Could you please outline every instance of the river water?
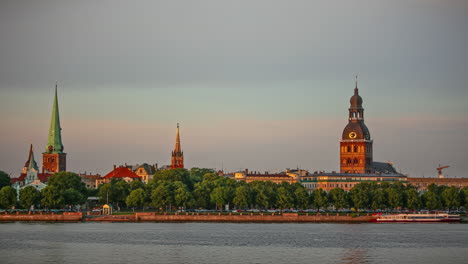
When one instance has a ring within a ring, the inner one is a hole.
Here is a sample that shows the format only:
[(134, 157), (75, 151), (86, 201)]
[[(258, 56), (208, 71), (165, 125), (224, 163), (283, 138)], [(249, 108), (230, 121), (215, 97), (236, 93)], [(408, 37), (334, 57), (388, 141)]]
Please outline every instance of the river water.
[(0, 223), (0, 263), (217, 263), (368, 263), (468, 263), (468, 224), (240, 224), (218, 223)]

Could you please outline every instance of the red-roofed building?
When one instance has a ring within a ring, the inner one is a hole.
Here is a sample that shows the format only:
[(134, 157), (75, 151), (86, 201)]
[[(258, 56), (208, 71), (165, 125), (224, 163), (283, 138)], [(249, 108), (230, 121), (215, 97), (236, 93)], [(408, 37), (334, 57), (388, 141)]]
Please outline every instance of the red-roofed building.
[(136, 180), (140, 180), (141, 182), (141, 177), (140, 177), (133, 172), (133, 171), (128, 168), (123, 166), (117, 167), (114, 164), (114, 169), (103, 177), (96, 180), (96, 186), (98, 186), (102, 184), (110, 182), (113, 179), (122, 179), (126, 181), (126, 182), (130, 182)]
[[(21, 187), (24, 183), (27, 175), (26, 173), (21, 173), (19, 177), (17, 178), (10, 178), (11, 184), (20, 183)], [(37, 176), (40, 181), (44, 183), (47, 183), (49, 178), (50, 177), (55, 173), (38, 173)]]

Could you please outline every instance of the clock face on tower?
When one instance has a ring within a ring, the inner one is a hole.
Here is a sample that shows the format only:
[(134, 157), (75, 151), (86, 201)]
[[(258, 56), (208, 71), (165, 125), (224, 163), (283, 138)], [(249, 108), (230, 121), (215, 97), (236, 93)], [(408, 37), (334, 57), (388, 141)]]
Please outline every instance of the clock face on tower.
[(353, 139), (357, 137), (357, 134), (354, 132), (350, 132), (349, 134), (349, 138)]

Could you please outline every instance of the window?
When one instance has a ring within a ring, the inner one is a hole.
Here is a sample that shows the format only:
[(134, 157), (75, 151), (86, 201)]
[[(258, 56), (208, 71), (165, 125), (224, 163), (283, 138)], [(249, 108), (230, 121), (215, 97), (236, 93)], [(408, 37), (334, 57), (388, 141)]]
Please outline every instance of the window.
[(354, 152), (358, 152), (358, 146), (354, 146)]
[(351, 146), (347, 146), (347, 152), (351, 152)]

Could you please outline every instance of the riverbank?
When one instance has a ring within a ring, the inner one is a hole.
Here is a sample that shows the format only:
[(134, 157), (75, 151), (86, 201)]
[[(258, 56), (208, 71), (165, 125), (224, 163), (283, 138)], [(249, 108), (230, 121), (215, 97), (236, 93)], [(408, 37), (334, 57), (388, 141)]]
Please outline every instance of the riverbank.
[(140, 212), (132, 214), (116, 215), (84, 215), (80, 212), (66, 212), (62, 214), (48, 213), (8, 214), (0, 214), (0, 221), (5, 222), (11, 222), (15, 221), (26, 222), (42, 221), (49, 222), (77, 222), (81, 221), (88, 222), (210, 222), (233, 223), (303, 223), (326, 222), (368, 222), (376, 217), (369, 214), (359, 215), (319, 214), (311, 214), (285, 213), (281, 214), (275, 213), (262, 213), (258, 214), (248, 213), (233, 214), (211, 213), (180, 213), (172, 214), (149, 212)]
[[(40, 213), (8, 213), (0, 214), (0, 222), (154, 222), (169, 223), (186, 222), (184, 223), (195, 222), (228, 223), (340, 223), (338, 222), (365, 223), (370, 222), (377, 217), (370, 214), (338, 214), (328, 213), (324, 214), (272, 213), (179, 213), (171, 214), (167, 213), (145, 212), (111, 215), (86, 215), (81, 212), (64, 212), (63, 214), (38, 212)], [(468, 216), (462, 216), (460, 222), (468, 222)]]
[(24, 214), (18, 213), (14, 213), (10, 214), (8, 213), (0, 214), (0, 221), (3, 222), (81, 222), (83, 219), (83, 212), (66, 212), (59, 214), (53, 213), (44, 213), (40, 212), (38, 213), (33, 213), (29, 212)]

